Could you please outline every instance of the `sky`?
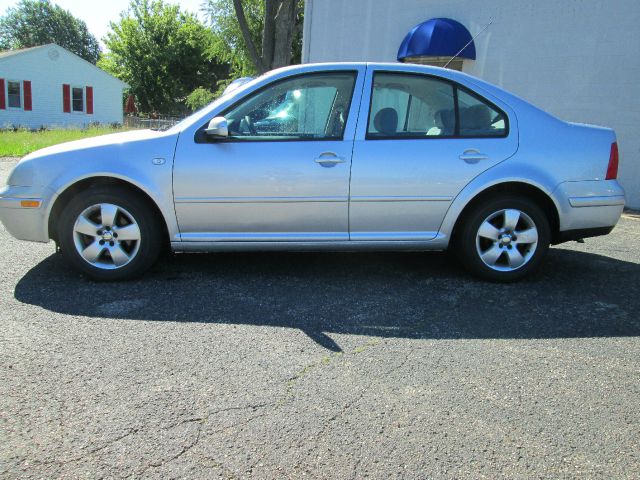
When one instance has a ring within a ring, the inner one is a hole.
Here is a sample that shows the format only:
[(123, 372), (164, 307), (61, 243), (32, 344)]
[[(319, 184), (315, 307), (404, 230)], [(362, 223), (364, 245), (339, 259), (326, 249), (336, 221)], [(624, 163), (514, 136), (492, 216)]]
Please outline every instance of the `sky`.
[[(100, 42), (104, 49), (104, 45), (102, 39), (106, 34), (109, 29), (109, 22), (118, 20), (120, 12), (126, 9), (130, 0), (52, 0), (52, 2), (69, 11), (76, 17), (82, 19), (86, 23), (89, 30)], [(168, 3), (179, 3), (182, 9), (195, 13), (202, 19), (205, 17), (199, 11), (203, 0), (168, 0)], [(19, 0), (0, 0), (0, 15), (4, 15), (7, 9), (16, 5)]]

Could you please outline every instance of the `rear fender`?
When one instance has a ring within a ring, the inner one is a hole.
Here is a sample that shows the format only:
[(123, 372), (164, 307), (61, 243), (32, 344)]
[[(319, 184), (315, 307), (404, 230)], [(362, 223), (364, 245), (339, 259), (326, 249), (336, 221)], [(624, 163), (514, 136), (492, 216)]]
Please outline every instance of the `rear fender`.
[(463, 189), (456, 197), (447, 211), (439, 230), (442, 235), (449, 240), (458, 219), (467, 205), (479, 195), (494, 186), (507, 183), (520, 183), (534, 187), (546, 194), (552, 201), (557, 211), (561, 212), (559, 201), (551, 194), (559, 182), (548, 172), (531, 165), (519, 162), (514, 158), (502, 163), (478, 176)]

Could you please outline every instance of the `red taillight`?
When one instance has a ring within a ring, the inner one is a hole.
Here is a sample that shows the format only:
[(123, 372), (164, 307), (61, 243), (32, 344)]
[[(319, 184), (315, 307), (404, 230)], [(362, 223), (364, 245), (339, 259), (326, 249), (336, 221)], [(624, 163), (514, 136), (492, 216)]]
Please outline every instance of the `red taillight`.
[(611, 146), (610, 155), (608, 166), (605, 179), (608, 180), (612, 180), (617, 178), (619, 159), (618, 149), (617, 142), (613, 142)]

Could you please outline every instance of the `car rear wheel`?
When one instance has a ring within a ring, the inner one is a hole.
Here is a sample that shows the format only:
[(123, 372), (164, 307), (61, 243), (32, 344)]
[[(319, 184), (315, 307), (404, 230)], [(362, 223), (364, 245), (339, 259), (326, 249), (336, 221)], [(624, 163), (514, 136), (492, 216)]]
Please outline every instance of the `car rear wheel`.
[(96, 280), (117, 280), (130, 278), (140, 275), (154, 263), (160, 252), (163, 240), (163, 231), (157, 217), (144, 199), (123, 187), (99, 187), (84, 191), (71, 200), (62, 212), (58, 226), (58, 239), (63, 255), (76, 270)]
[(499, 197), (477, 205), (464, 218), (464, 222), (456, 240), (454, 249), (464, 266), (477, 276), (491, 281), (504, 282), (515, 281), (527, 275), (539, 267), (547, 253), (550, 241), (550, 229), (547, 217), (534, 201), (522, 197)]

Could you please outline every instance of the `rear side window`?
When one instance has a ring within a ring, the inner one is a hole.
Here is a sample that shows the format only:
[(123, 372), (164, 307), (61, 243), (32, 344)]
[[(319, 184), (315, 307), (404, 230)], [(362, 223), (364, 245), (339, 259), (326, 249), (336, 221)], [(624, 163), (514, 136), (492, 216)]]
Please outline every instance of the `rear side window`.
[(489, 102), (449, 81), (426, 75), (383, 72), (374, 74), (373, 86), (366, 139), (403, 139), (453, 138), (504, 137), (508, 132), (508, 121), (505, 114)]
[(431, 77), (414, 75), (402, 75), (387, 73), (375, 74), (367, 134), (368, 138), (383, 138), (394, 137), (417, 138), (428, 136), (452, 136), (455, 132), (455, 113), (454, 88), (452, 84)]
[(460, 130), (459, 135), (462, 137), (499, 137), (506, 135), (506, 120), (503, 113), (492, 107), (478, 97), (458, 88), (458, 104), (460, 124)]

